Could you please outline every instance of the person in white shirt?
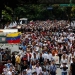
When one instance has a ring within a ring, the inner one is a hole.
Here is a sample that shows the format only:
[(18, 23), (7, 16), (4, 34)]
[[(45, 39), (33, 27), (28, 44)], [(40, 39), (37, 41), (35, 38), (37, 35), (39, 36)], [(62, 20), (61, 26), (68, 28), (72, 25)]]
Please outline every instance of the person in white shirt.
[(64, 55), (65, 56), (67, 60), (68, 58), (68, 54), (67, 56), (66, 51), (63, 51), (62, 59)]
[(28, 66), (26, 70), (27, 74), (28, 75), (32, 75), (32, 69), (31, 71), (30, 66)]
[(40, 55), (38, 51), (38, 50), (35, 51), (36, 55), (36, 58), (39, 59)]
[(6, 75), (8, 71), (6, 63), (4, 66), (5, 68), (3, 70), (3, 74)]
[(51, 51), (48, 51), (47, 59), (48, 59), (50, 63), (53, 57)]
[(44, 68), (43, 75), (49, 75), (48, 71), (46, 71), (46, 68)]
[(13, 68), (11, 66), (6, 75), (14, 75)]
[(36, 69), (37, 75), (38, 75), (42, 72), (42, 68), (40, 66), (38, 62), (36, 65)]
[(35, 62), (33, 60), (31, 66), (32, 64), (32, 72), (35, 72), (36, 66)]
[(12, 73), (13, 72), (9, 71), (8, 70), (7, 75), (12, 75)]
[(44, 40), (43, 46), (47, 46), (48, 45), (46, 40), (45, 42)]
[(74, 53), (73, 51), (69, 56), (69, 60), (70, 64), (73, 63)]
[(61, 72), (62, 74), (60, 75), (67, 75), (67, 71), (68, 67), (67, 63), (68, 61), (65, 56), (64, 54), (63, 57), (61, 60), (61, 67), (60, 65)]
[(48, 56), (48, 54), (44, 52), (43, 52), (42, 56), (44, 59), (44, 61), (47, 60)]

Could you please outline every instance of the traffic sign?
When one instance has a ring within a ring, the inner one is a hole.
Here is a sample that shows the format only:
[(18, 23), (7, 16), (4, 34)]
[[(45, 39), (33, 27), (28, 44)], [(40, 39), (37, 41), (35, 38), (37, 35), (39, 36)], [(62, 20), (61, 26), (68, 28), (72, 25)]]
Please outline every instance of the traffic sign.
[(47, 7), (47, 10), (52, 10), (54, 8), (52, 7)]
[(65, 7), (70, 7), (75, 6), (75, 4), (60, 4), (60, 6)]

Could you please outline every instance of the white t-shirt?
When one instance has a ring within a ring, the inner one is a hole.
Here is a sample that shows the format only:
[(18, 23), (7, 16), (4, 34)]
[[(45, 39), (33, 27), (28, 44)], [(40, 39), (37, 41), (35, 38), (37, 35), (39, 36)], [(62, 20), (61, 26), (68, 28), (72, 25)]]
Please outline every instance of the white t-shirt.
[[(61, 70), (61, 72), (67, 72), (67, 68), (65, 71), (62, 69)], [(61, 68), (63, 67), (62, 63), (60, 67)], [(65, 66), (68, 67), (68, 65)]]
[(12, 75), (12, 73), (13, 72), (9, 71), (8, 70), (7, 75)]
[(32, 72), (33, 72), (37, 71), (34, 69), (36, 69), (36, 65), (32, 66)]
[(37, 75), (41, 74), (39, 73), (42, 72), (42, 69), (39, 65), (39, 67), (36, 67), (36, 69)]
[(4, 74), (6, 75), (8, 71), (8, 69), (6, 68), (4, 68), (3, 71)]
[(48, 71), (44, 72), (43, 70), (43, 75), (49, 75)]
[(27, 75), (32, 75), (32, 73), (31, 69), (27, 70), (29, 69), (26, 69)]
[(52, 58), (52, 54), (51, 53), (47, 55), (47, 60), (48, 58), (50, 62)]
[(61, 59), (61, 65), (63, 63), (67, 63), (69, 61), (66, 59)]
[(36, 58), (39, 59), (40, 54), (39, 53), (37, 54), (36, 52)]
[(44, 58), (44, 60), (48, 58), (48, 54), (44, 53), (43, 55), (42, 53), (42, 57)]

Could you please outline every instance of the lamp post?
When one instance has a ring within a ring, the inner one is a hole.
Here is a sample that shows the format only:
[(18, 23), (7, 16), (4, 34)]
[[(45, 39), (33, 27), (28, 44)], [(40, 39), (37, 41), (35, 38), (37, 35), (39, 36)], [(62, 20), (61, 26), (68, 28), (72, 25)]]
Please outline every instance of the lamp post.
[[(71, 13), (70, 15), (70, 28), (71, 26)], [(72, 0), (70, 0), (70, 7), (72, 4)]]

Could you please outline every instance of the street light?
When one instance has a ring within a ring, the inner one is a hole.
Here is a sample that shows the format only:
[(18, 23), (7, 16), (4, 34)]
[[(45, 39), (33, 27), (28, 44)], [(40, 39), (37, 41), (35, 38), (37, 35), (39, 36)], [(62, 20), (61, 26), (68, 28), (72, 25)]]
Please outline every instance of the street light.
[[(71, 26), (71, 14), (70, 16), (70, 28)], [(70, 7), (72, 4), (72, 0), (70, 0)]]

